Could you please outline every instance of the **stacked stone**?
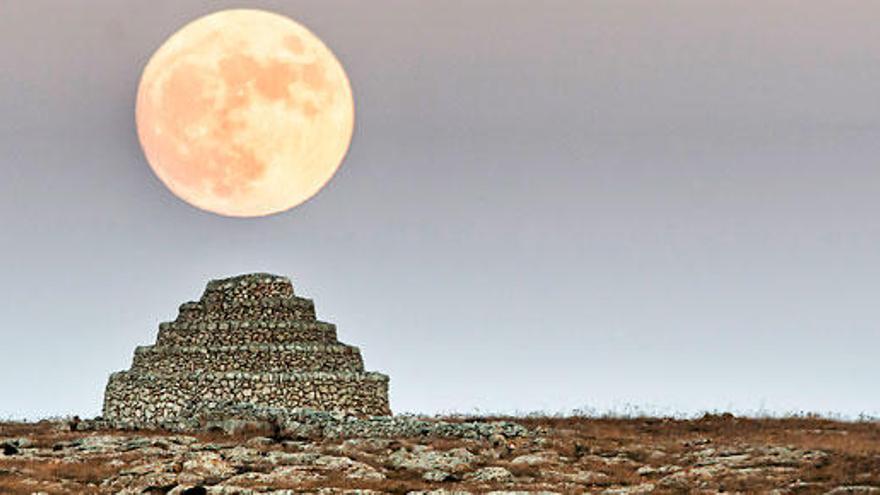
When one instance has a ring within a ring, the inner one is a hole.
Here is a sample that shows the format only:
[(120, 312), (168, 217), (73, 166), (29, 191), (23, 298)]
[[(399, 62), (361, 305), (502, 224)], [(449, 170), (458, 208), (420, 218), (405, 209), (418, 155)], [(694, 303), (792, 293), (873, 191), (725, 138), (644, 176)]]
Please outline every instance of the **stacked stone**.
[(287, 409), (307, 408), (361, 415), (388, 415), (388, 376), (365, 371), (359, 348), (338, 342), (334, 325), (316, 320), (313, 301), (295, 296), (289, 278), (268, 274), (250, 274), (209, 282), (201, 300), (182, 304), (176, 321), (160, 324), (156, 345), (136, 348), (131, 369), (112, 374), (105, 393), (103, 417), (110, 422), (140, 425), (159, 425), (189, 418), (192, 411), (236, 403)]

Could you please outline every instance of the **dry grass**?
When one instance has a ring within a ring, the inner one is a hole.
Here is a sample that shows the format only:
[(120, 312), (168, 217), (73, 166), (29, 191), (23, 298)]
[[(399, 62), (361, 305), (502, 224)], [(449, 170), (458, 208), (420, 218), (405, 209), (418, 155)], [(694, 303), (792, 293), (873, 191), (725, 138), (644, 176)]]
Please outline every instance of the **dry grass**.
[(3, 475), (0, 478), (0, 493), (7, 495), (30, 495), (36, 492), (43, 492), (52, 495), (69, 493), (69, 491), (61, 489), (57, 489), (37, 484), (27, 479), (15, 476)]
[(679, 452), (686, 449), (687, 443), (705, 440), (721, 444), (742, 443), (776, 445), (792, 445), (805, 449), (820, 449), (862, 456), (880, 455), (880, 422), (842, 422), (819, 418), (756, 419), (750, 418), (738, 418), (731, 415), (706, 415), (701, 418), (693, 420), (654, 418), (619, 419), (615, 418), (551, 417), (519, 418), (500, 417), (492, 419), (513, 421), (531, 428), (552, 428), (562, 434), (554, 437), (555, 443), (569, 449), (568, 454), (573, 454), (576, 447), (570, 442), (589, 441), (591, 451), (607, 447), (617, 450), (622, 446), (637, 444), (649, 444), (655, 447), (666, 447), (671, 452)]
[(53, 459), (51, 463), (44, 460), (18, 459), (13, 457), (0, 459), (0, 470), (8, 472), (26, 474), (31, 479), (48, 481), (67, 480), (85, 484), (92, 483), (99, 483), (108, 477), (117, 473), (121, 468), (110, 465), (106, 459), (91, 459), (80, 462), (70, 462)]
[(81, 462), (75, 462), (35, 460), (28, 459), (2, 458), (0, 462), (0, 493), (9, 494), (44, 492), (52, 494), (59, 493), (100, 493), (97, 486), (104, 480), (118, 473), (119, 468), (108, 464), (103, 460), (89, 460)]

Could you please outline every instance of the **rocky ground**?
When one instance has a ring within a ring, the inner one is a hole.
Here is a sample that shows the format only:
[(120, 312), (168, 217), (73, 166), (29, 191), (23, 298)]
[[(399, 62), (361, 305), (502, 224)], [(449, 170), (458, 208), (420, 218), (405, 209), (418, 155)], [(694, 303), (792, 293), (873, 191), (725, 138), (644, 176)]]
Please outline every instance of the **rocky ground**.
[[(506, 428), (486, 436), (458, 438), (416, 435), (396, 438), (286, 437), (278, 431), (239, 431), (233, 434), (207, 432), (192, 434), (151, 431), (71, 431), (67, 422), (0, 423), (0, 494), (61, 493), (199, 494), (304, 493), (441, 493), (532, 492), (626, 494), (649, 493), (728, 493), (828, 494), (880, 493), (880, 424), (873, 422), (846, 423), (810, 418), (753, 420), (724, 415), (693, 420), (556, 418), (505, 419), (526, 427), (528, 434)], [(449, 424), (460, 420), (446, 417)]]

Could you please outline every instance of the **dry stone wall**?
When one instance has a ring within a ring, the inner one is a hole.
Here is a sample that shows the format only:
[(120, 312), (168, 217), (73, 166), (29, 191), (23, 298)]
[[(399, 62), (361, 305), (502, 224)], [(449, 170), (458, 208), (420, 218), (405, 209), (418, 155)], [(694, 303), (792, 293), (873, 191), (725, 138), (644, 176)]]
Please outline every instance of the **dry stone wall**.
[(118, 424), (151, 426), (185, 419), (193, 410), (204, 410), (236, 403), (293, 410), (303, 408), (360, 415), (389, 415), (387, 375), (365, 371), (359, 348), (337, 342), (335, 325), (316, 320), (313, 301), (295, 296), (289, 278), (270, 274), (251, 274), (209, 282), (201, 300), (182, 304), (176, 321), (160, 324), (156, 345), (136, 348), (131, 369), (111, 375), (105, 394), (103, 418)]

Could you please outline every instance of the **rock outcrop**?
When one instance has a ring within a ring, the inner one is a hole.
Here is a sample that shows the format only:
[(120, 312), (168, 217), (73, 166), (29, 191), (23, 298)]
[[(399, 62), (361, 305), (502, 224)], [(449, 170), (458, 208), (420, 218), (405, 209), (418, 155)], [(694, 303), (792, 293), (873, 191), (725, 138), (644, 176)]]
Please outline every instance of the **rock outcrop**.
[(379, 373), (365, 372), (359, 348), (337, 342), (335, 325), (316, 320), (313, 301), (295, 296), (289, 278), (268, 274), (250, 274), (209, 282), (201, 300), (182, 304), (176, 321), (160, 324), (156, 345), (136, 348), (131, 369), (112, 374), (106, 389), (103, 413), (104, 420), (120, 425), (153, 426), (192, 420), (191, 412), (238, 404), (293, 410), (303, 408), (357, 415), (390, 415), (388, 400), (388, 376)]
[[(807, 418), (761, 419), (712, 417), (690, 420), (663, 418), (604, 418), (550, 417), (508, 418), (506, 426), (497, 423), (498, 418), (425, 417), (411, 418), (403, 416), (358, 419), (358, 423), (422, 423), (417, 429), (395, 430), (396, 437), (384, 438), (287, 436), (251, 430), (232, 435), (200, 432), (174, 433), (170, 432), (70, 431), (66, 423), (0, 423), (0, 493), (146, 494), (289, 495), (302, 493), (329, 494), (552, 494), (707, 494), (732, 493), (773, 494), (880, 494), (880, 459), (877, 442), (880, 425), (875, 422), (837, 422)], [(350, 422), (338, 413), (300, 413), (303, 425), (337, 422), (340, 427)], [(433, 433), (472, 430), (475, 425), (498, 431), (491, 436), (437, 437)], [(264, 417), (278, 412), (251, 407), (245, 416)]]

